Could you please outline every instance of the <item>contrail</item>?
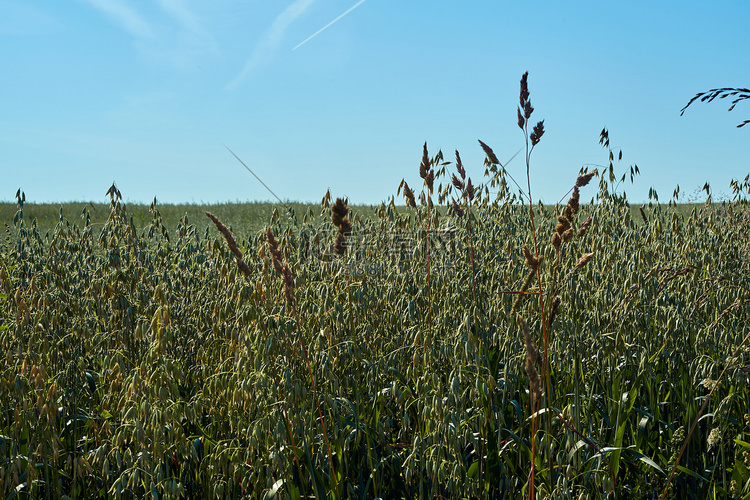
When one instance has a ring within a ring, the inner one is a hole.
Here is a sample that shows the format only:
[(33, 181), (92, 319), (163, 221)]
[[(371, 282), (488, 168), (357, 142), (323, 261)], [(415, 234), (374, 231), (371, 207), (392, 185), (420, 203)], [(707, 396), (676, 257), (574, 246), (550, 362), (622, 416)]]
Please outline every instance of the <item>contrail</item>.
[(343, 13), (330, 22), (325, 26), (303, 41), (294, 47), (292, 50), (293, 51), (303, 45), (335, 23), (363, 3), (366, 0), (359, 0), (358, 2)]

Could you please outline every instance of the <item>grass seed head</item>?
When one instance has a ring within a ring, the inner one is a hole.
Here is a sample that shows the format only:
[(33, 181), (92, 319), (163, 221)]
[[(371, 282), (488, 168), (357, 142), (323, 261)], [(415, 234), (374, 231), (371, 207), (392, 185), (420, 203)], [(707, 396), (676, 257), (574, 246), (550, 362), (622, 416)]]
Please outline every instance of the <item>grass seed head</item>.
[(579, 238), (584, 236), (591, 224), (593, 219), (591, 215), (589, 215), (585, 221), (584, 221), (579, 230), (576, 236)]
[(271, 252), (273, 265), (276, 271), (281, 274), (282, 272), (282, 255), (280, 250), (278, 246), (278, 243), (274, 236), (271, 228), (270, 227), (266, 229), (266, 238), (268, 243), (269, 251)]
[(337, 227), (341, 226), (342, 222), (348, 213), (348, 208), (346, 204), (342, 198), (337, 198), (331, 209), (332, 216), (332, 220), (333, 224)]
[(405, 183), (404, 181), (403, 186), (404, 195), (406, 199), (408, 205), (412, 207), (416, 207), (415, 195), (406, 182)]
[(576, 187), (583, 187), (587, 185), (594, 176), (598, 173), (598, 169), (595, 169), (590, 172), (586, 174), (580, 175), (577, 179), (576, 183)]
[(473, 200), (475, 196), (475, 189), (472, 183), (471, 179), (470, 177), (467, 181), (466, 186), (466, 192), (467, 196), (470, 201), (474, 201)]
[(479, 141), (479, 142), (486, 155), (492, 164), (500, 164), (500, 163), (497, 157), (493, 151), (487, 144), (480, 140)]
[(538, 144), (541, 138), (544, 133), (544, 119), (535, 125), (531, 135), (530, 136), (532, 147)]
[(539, 266), (539, 259), (533, 256), (527, 245), (524, 245), (522, 249), (523, 254), (525, 258), (527, 264), (532, 270), (537, 271)]
[(558, 224), (555, 229), (555, 230), (558, 234), (562, 234), (568, 229), (571, 227), (571, 223), (569, 219), (565, 216), (557, 216)]
[(227, 242), (228, 246), (230, 250), (238, 259), (242, 259), (243, 256), (237, 245), (236, 241), (231, 233), (227, 227), (215, 216), (209, 212), (204, 212), (206, 216), (210, 218), (215, 225), (217, 229), (221, 232)]
[(521, 106), (524, 106), (529, 97), (528, 84), (528, 70), (522, 76), (520, 83), (520, 102)]
[(461, 179), (465, 179), (466, 177), (466, 173), (461, 160), (458, 150), (455, 151), (456, 161), (456, 167), (458, 172), (461, 177)]
[(421, 178), (426, 180), (427, 178), (430, 167), (430, 163), (428, 151), (426, 141), (423, 147), (423, 154), (422, 159), (420, 165), (420, 170), (419, 170)]
[(455, 174), (453, 174), (452, 179), (452, 183), (455, 188), (460, 191), (463, 191), (464, 187), (464, 184), (462, 180), (458, 178)]
[(452, 198), (452, 206), (453, 210), (457, 217), (461, 218), (464, 214), (464, 211), (456, 201), (456, 200)]
[(552, 240), (553, 247), (558, 251), (560, 247), (562, 242), (560, 233), (556, 231), (553, 235)]
[(580, 199), (580, 192), (578, 186), (574, 186), (572, 194), (570, 198), (567, 203), (565, 211), (565, 215), (568, 219), (572, 221), (574, 217), (578, 212), (580, 207), (579, 203)]

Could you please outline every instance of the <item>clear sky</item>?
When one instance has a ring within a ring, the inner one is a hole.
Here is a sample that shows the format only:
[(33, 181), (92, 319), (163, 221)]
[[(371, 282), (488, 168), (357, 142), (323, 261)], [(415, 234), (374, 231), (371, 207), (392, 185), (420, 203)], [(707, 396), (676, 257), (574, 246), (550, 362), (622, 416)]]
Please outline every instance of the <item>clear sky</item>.
[[(653, 186), (665, 203), (678, 183), (688, 196), (709, 181), (716, 196), (729, 193), (729, 181), (750, 173), (750, 126), (735, 128), (750, 115), (750, 100), (727, 112), (728, 101), (692, 105), (681, 118), (680, 110), (695, 93), (717, 87), (750, 87), (750, 1), (608, 1), (277, 0), (0, 0), (0, 144), (1, 200), (11, 200), (19, 187), (30, 202), (106, 201), (105, 192), (114, 180), (128, 202), (207, 202), (270, 200), (271, 196), (224, 147), (225, 143), (284, 200), (319, 201), (329, 187), (333, 196), (348, 196), (352, 203), (378, 203), (394, 195), (402, 177), (419, 190), (418, 168), (425, 140), (432, 155), (440, 148), (449, 160), (457, 148), (474, 183), (483, 182), (482, 152), (476, 139), (486, 141), (503, 161), (524, 145), (516, 116), (520, 76), (527, 70), (535, 120), (545, 119), (546, 132), (531, 161), (534, 196), (552, 204), (568, 190), (582, 164), (606, 164), (607, 154), (598, 144), (599, 131), (607, 126), (613, 146), (623, 148), (622, 170), (635, 163), (643, 174), (625, 189), (631, 201), (644, 201)], [(507, 166), (512, 175), (523, 178), (521, 155)]]

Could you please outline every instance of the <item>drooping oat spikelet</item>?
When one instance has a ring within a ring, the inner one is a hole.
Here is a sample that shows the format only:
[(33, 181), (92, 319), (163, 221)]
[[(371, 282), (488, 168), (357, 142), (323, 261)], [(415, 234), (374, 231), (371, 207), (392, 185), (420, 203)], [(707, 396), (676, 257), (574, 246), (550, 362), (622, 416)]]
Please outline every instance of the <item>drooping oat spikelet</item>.
[(530, 269), (537, 271), (539, 266), (539, 259), (533, 256), (531, 252), (528, 247), (529, 246), (524, 245), (522, 249), (523, 254), (525, 258), (526, 262)]
[(593, 255), (593, 252), (588, 252), (590, 253), (585, 253), (580, 257), (575, 266), (575, 270), (577, 270), (585, 266), (591, 259)]
[(236, 241), (231, 233), (227, 227), (215, 216), (211, 213), (206, 211), (205, 214), (212, 220), (216, 227), (222, 234), (227, 242), (228, 246), (230, 250), (238, 259), (242, 259), (243, 255), (239, 249), (237, 245)]
[(583, 187), (587, 185), (594, 176), (598, 173), (598, 169), (594, 169), (594, 170), (586, 174), (580, 175), (577, 179), (575, 186), (578, 187)]
[(644, 210), (643, 206), (642, 205), (639, 209), (640, 214), (644, 223), (644, 224), (648, 224), (648, 219)]
[(531, 336), (528, 326), (523, 318), (520, 315), (518, 319), (522, 330), (526, 349), (525, 370), (529, 378), (530, 388), (530, 392), (533, 408), (533, 403), (538, 399), (541, 394), (541, 381), (536, 368), (536, 364), (539, 358), (537, 347)]
[(586, 232), (590, 226), (593, 220), (591, 215), (589, 215), (585, 221), (584, 221), (579, 230), (576, 236), (579, 238), (584, 236)]
[(541, 138), (544, 133), (544, 119), (535, 125), (532, 132), (530, 136), (532, 147), (538, 144)]
[(452, 206), (453, 210), (457, 217), (461, 218), (464, 214), (464, 211), (456, 201), (456, 200), (452, 198)]
[(455, 151), (456, 161), (456, 167), (458, 172), (461, 177), (461, 179), (465, 179), (466, 177), (466, 173), (461, 160), (458, 150)]
[(480, 140), (479, 141), (479, 142), (486, 155), (492, 164), (496, 164), (499, 165), (500, 163), (498, 159), (493, 151), (487, 144)]

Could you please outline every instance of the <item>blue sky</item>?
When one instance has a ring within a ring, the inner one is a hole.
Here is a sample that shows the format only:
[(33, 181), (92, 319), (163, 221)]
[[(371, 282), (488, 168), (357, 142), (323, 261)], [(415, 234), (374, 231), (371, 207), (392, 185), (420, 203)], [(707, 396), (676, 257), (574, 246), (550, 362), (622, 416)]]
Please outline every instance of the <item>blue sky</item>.
[[(520, 76), (527, 70), (535, 120), (545, 119), (546, 134), (532, 156), (531, 178), (535, 198), (554, 203), (570, 188), (581, 165), (607, 163), (607, 154), (598, 144), (599, 131), (607, 126), (613, 146), (623, 148), (622, 170), (637, 163), (642, 175), (625, 188), (631, 201), (644, 201), (652, 186), (666, 202), (677, 184), (687, 197), (709, 181), (716, 196), (729, 193), (729, 181), (750, 173), (750, 127), (735, 127), (750, 116), (750, 101), (727, 113), (727, 101), (692, 105), (681, 118), (679, 111), (695, 93), (717, 87), (750, 86), (750, 53), (746, 48), (750, 3), (743, 1), (554, 2), (379, 0), (72, 0), (64, 2), (0, 0), (0, 100), (0, 169), (3, 179), (0, 200), (11, 200), (19, 187), (31, 202), (106, 201), (105, 192), (114, 180), (128, 202), (207, 202), (269, 200), (272, 196), (223, 148), (225, 143), (284, 200), (319, 201), (329, 187), (333, 196), (348, 196), (352, 203), (378, 203), (394, 195), (402, 177), (413, 187), (421, 186), (418, 167), (425, 140), (432, 154), (440, 148), (449, 160), (457, 148), (474, 183), (483, 182), (483, 156), (477, 138), (491, 145), (501, 160), (511, 157), (524, 143), (515, 120)], [(520, 155), (507, 167), (515, 177), (524, 177)]]

